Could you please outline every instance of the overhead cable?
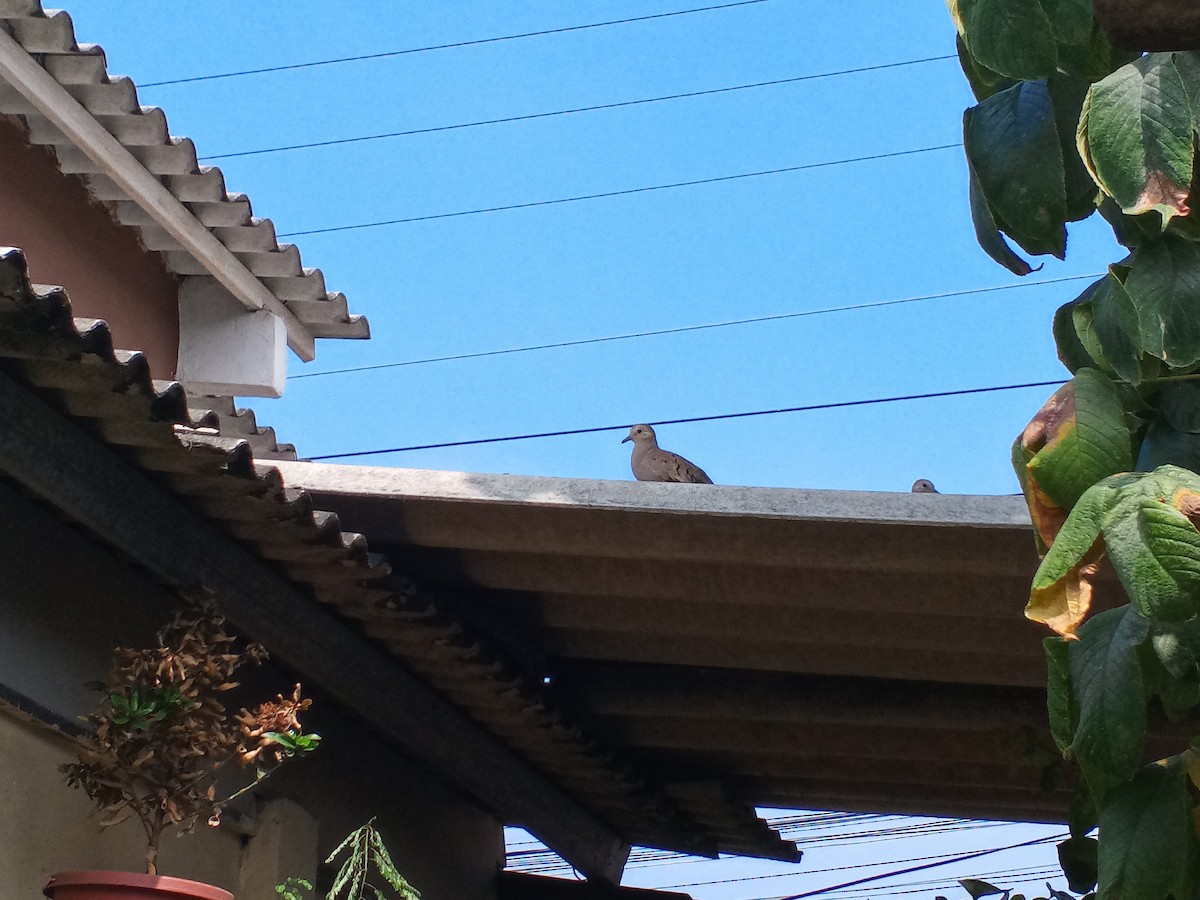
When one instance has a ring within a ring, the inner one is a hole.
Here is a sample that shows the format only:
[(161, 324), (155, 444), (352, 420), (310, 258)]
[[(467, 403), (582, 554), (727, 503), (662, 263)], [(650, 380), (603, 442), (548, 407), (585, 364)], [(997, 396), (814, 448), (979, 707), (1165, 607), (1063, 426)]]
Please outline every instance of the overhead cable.
[(887, 300), (845, 305), (669, 328), (492, 350), (422, 358), (289, 375), (288, 380), (329, 376), (436, 363), (474, 359), (552, 349), (556, 349), (682, 333), (852, 311), (865, 310), (946, 298), (973, 295), (1096, 278), (1104, 273), (1093, 273), (1036, 281), (1025, 281), (1012, 284), (968, 289)]
[[(774, 409), (691, 417), (656, 421), (648, 424), (657, 425), (684, 424), (811, 411), (843, 408), (1008, 391), (1038, 387), (1061, 386), (1067, 380), (1058, 379), (1037, 382), (973, 388), (847, 401), (832, 402)], [(553, 437), (570, 436), (628, 429), (628, 423), (576, 429), (397, 447), (312, 456), (306, 459), (312, 461), (348, 458), (432, 449), (438, 449)]]
[(779, 897), (771, 900), (802, 900), (865, 884), (919, 871), (926, 870), (954, 863), (962, 862), (1005, 851), (1057, 841), (1069, 836), (1065, 833), (1055, 836), (1038, 838), (1000, 848), (973, 852), (942, 860), (877, 874), (817, 889)]
[(740, 0), (733, 2), (615, 20), (479, 39), (375, 53), (211, 74), (142, 83), (140, 87), (158, 87), (318, 67), (346, 63), (388, 58), (433, 51), (458, 48), (573, 32), (611, 26), (658, 20), (704, 12), (715, 11), (760, 4), (769, 0)]
[(391, 219), (280, 233), (279, 238), (334, 233), (489, 213), (548, 206), (710, 184), (866, 162), (961, 148), (960, 142), (946, 144), (786, 167), (613, 191), (461, 211)]
[(208, 155), (198, 158), (202, 162), (368, 142), (479, 127), (527, 121), (573, 114), (616, 109), (683, 99), (688, 99), (767, 87), (910, 66), (924, 63), (956, 59), (955, 54), (944, 55), (840, 70), (725, 87), (544, 112), (480, 120), (469, 122), (286, 145)]
[[(746, 875), (738, 877), (662, 885), (656, 889), (663, 890), (674, 890), (761, 881), (784, 878), (794, 878), (833, 872), (845, 872), (856, 869), (875, 868), (886, 865), (897, 865), (934, 860), (944, 860), (956, 854), (950, 853), (932, 855), (893, 860), (882, 860), (873, 862), (845, 864), (816, 869), (805, 869), (801, 871), (784, 871), (754, 875)], [(902, 885), (891, 885), (890, 887), (899, 887)]]

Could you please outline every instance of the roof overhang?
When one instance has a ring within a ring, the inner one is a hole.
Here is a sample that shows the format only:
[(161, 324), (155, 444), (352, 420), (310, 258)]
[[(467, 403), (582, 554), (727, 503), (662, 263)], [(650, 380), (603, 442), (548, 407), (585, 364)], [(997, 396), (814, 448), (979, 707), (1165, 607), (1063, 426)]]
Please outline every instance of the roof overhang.
[[(1044, 768), (1056, 757), (1046, 723), (1042, 629), (1021, 616), (1038, 558), (1022, 497), (867, 493), (539, 478), (289, 462), (276, 465), (287, 483), (302, 487), (458, 613), (466, 622), (520, 660), (530, 676), (546, 678), (552, 703), (680, 799), (718, 785), (729, 797), (753, 805), (1039, 821), (1063, 821), (1069, 799), (1064, 785), (1047, 785)], [(1116, 602), (1112, 578), (1100, 582), (1100, 603)]]
[[(42, 11), (40, 0), (0, 0), (0, 113), (22, 116), (32, 142), (53, 148), (63, 172), (83, 176), (93, 197), (109, 205), (120, 223), (136, 229), (148, 250), (162, 252), (167, 268), (180, 278), (182, 311), (186, 317), (209, 325), (233, 308), (280, 323), (288, 346), (305, 362), (315, 357), (315, 338), (367, 338), (370, 332), (365, 317), (349, 315), (344, 295), (327, 292), (321, 271), (302, 267), (297, 247), (278, 243), (271, 220), (254, 218), (246, 196), (227, 193), (220, 169), (200, 165), (192, 141), (171, 136), (161, 109), (140, 106), (135, 85), (125, 76), (109, 76), (101, 47), (76, 43), (72, 21), (65, 11)], [(196, 371), (198, 383), (216, 377), (202, 361), (213, 345), (194, 341), (186, 333), (181, 344), (181, 368)], [(283, 387), (279, 364), (250, 376), (264, 383), (258, 391), (250, 381), (239, 394), (276, 396)], [(242, 316), (241, 329), (257, 328), (256, 344), (259, 349), (271, 338), (271, 328)]]

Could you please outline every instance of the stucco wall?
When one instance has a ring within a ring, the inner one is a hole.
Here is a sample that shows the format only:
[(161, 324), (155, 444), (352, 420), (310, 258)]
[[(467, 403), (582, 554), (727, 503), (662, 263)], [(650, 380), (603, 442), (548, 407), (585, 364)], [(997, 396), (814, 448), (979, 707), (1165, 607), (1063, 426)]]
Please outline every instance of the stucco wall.
[[(40, 888), (52, 872), (79, 869), (117, 869), (138, 871), (145, 853), (139, 826), (132, 822), (102, 831), (95, 825), (89, 800), (79, 791), (66, 789), (56, 766), (73, 759), (70, 742), (34, 724), (21, 721), (0, 710), (0, 810), (0, 869), (5, 881), (4, 896), (31, 900), (40, 896)], [(203, 828), (187, 838), (164, 840), (160, 855), (160, 869), (163, 873), (199, 880), (229, 888), (236, 888), (242, 847), (241, 837), (228, 830)]]
[(24, 249), (34, 282), (61, 285), (68, 290), (75, 315), (107, 320), (118, 348), (143, 350), (157, 378), (174, 378), (178, 349), (179, 321), (176, 280), (166, 269), (159, 254), (144, 250), (134, 230), (117, 224), (103, 205), (91, 199), (81, 179), (60, 173), (52, 150), (29, 145), (16, 118), (0, 116), (0, 244)]
[[(492, 900), (495, 896), (495, 874), (504, 857), (501, 825), (375, 738), (368, 725), (346, 717), (309, 685), (317, 699), (310, 722), (326, 739), (317, 754), (284, 768), (260, 789), (260, 797), (296, 803), (299, 814), (272, 817), (269, 809), (250, 810), (259, 836), (247, 839), (231, 829), (201, 829), (197, 835), (163, 841), (161, 872), (208, 881), (235, 891), (247, 884), (237, 900), (275, 900), (269, 889), (275, 876), (297, 871), (297, 847), (312, 839), (317, 852), (305, 851), (312, 872), (347, 832), (374, 816), (399, 867), (428, 900)], [(0, 480), (0, 690), (17, 693), (69, 721), (89, 711), (96, 698), (82, 684), (105, 676), (112, 646), (143, 643), (166, 618), (171, 598), (144, 575)], [(56, 767), (71, 758), (71, 743), (36, 722), (21, 721), (0, 710), (0, 872), (6, 876), (6, 896), (34, 898), (49, 872), (77, 868), (138, 868), (139, 827), (131, 821), (101, 834), (89, 818), (86, 797), (64, 785)], [(293, 674), (268, 667), (246, 680), (256, 697), (289, 684)], [(238, 868), (245, 859), (254, 870)]]

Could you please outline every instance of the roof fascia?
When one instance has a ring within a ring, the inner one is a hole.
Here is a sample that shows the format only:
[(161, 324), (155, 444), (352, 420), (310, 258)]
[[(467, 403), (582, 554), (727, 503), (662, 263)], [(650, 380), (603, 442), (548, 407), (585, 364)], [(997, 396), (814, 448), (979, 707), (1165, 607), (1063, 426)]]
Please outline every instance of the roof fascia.
[(896, 493), (660, 483), (515, 475), (505, 475), (293, 461), (260, 461), (281, 471), (289, 485), (328, 495), (514, 505), (554, 508), (579, 508), (860, 523), (939, 526), (957, 526), (1030, 530), (1027, 506), (1020, 495), (1004, 496)]
[(279, 317), (286, 327), (289, 347), (305, 362), (315, 358), (315, 338), (301, 322), (152, 174), (114, 137), (105, 130), (86, 109), (5, 30), (0, 28), (0, 74), (85, 154), (160, 226), (170, 234), (249, 311), (265, 310)]

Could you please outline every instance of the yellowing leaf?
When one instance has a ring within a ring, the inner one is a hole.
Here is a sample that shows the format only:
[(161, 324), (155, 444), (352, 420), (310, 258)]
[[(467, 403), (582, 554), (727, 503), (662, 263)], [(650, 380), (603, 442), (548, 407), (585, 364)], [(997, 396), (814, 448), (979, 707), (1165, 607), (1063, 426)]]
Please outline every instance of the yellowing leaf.
[(1020, 435), (1013, 449), (1013, 460), (1037, 534), (1043, 548), (1053, 545), (1068, 512), (1090, 486), (1106, 476), (1133, 468), (1132, 445), (1121, 398), (1113, 381), (1091, 368), (1080, 368), (1070, 382), (1055, 392)]
[(1103, 555), (1103, 544), (1098, 540), (1089, 552), (1090, 562), (1081, 561), (1061, 578), (1040, 589), (1034, 588), (1025, 609), (1025, 617), (1044, 624), (1068, 641), (1077, 639), (1076, 631), (1086, 618), (1091, 606), (1093, 594), (1093, 581), (1099, 568), (1099, 560)]

